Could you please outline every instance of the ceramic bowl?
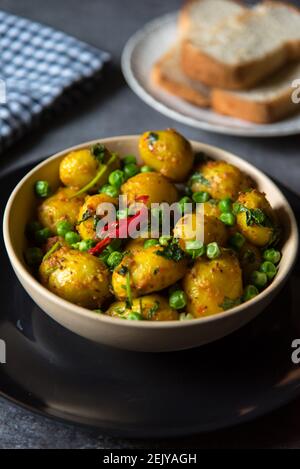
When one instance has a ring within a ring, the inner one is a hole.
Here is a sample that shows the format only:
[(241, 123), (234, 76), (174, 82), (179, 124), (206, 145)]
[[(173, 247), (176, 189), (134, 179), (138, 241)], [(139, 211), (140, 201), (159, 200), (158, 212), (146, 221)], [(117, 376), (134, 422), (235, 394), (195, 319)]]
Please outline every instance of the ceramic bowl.
[[(214, 341), (229, 334), (245, 325), (265, 309), (274, 298), (287, 280), (297, 256), (298, 240), (297, 224), (291, 208), (285, 197), (276, 185), (263, 173), (242, 159), (221, 149), (198, 142), (192, 142), (194, 150), (198, 152), (202, 151), (215, 159), (224, 159), (237, 166), (256, 181), (258, 189), (265, 192), (271, 204), (276, 211), (284, 231), (282, 257), (277, 275), (272, 283), (255, 298), (228, 311), (213, 316), (187, 321), (148, 322), (144, 321), (130, 321), (97, 314), (62, 299), (49, 291), (38, 282), (30, 272), (25, 263), (23, 254), (26, 247), (26, 238), (24, 234), (24, 228), (34, 212), (37, 204), (33, 189), (36, 180), (47, 179), (53, 188), (58, 186), (58, 173), (60, 161), (70, 151), (90, 146), (97, 141), (91, 141), (62, 151), (47, 159), (35, 167), (19, 182), (10, 197), (5, 210), (3, 231), (6, 248), (13, 268), (19, 280), (27, 292), (43, 311), (60, 324), (75, 333), (93, 341), (115, 347), (138, 351), (150, 352), (175, 351), (200, 346)], [(138, 154), (138, 136), (120, 136), (100, 140), (111, 150), (118, 152), (121, 157), (127, 154)]]

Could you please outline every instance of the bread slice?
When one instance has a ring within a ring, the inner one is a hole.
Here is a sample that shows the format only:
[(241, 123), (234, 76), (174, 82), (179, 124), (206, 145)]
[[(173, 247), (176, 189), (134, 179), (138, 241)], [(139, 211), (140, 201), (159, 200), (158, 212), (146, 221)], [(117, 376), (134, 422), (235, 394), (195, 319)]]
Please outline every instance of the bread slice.
[(195, 82), (184, 75), (179, 65), (180, 51), (179, 45), (176, 45), (160, 58), (158, 62), (154, 64), (151, 74), (151, 79), (155, 86), (156, 85), (170, 93), (180, 97), (200, 107), (206, 107), (210, 106), (210, 89), (199, 82)]
[(292, 63), (287, 66), (259, 85), (251, 90), (245, 91), (227, 91), (223, 89), (209, 89), (197, 81), (187, 78), (182, 72), (180, 67), (178, 47), (174, 47), (157, 62), (153, 68), (152, 79), (155, 84), (163, 89), (176, 96), (185, 99), (190, 102), (201, 107), (211, 105), (216, 112), (237, 118), (261, 124), (265, 124), (277, 121), (295, 113), (300, 110), (300, 103), (297, 104), (292, 101), (292, 94), (295, 90), (292, 86), (293, 81), (300, 78), (300, 63)]
[(267, 124), (281, 120), (300, 111), (300, 103), (293, 102), (292, 95), (295, 90), (292, 86), (293, 82), (300, 77), (300, 63), (296, 62), (288, 65), (266, 80), (252, 89), (247, 91), (229, 91), (222, 89), (213, 89), (211, 95), (212, 108), (219, 113), (260, 124)]
[(230, 89), (247, 89), (256, 84), (292, 60), (300, 59), (300, 11), (294, 7), (280, 2), (267, 1), (250, 10), (218, 22), (212, 27), (202, 33), (200, 28), (194, 28), (190, 30), (187, 37), (183, 39), (181, 51), (181, 63), (184, 73), (191, 78), (200, 81), (209, 86)]
[(185, 35), (194, 29), (201, 29), (201, 31), (208, 30), (221, 21), (233, 16), (248, 11), (239, 0), (186, 0), (179, 14), (178, 23), (178, 30), (181, 35)]

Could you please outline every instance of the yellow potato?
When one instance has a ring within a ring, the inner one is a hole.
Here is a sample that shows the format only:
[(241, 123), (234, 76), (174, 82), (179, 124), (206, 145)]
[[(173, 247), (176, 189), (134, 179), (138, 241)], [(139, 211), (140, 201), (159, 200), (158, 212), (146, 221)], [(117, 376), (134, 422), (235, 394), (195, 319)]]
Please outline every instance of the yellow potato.
[[(79, 213), (76, 227), (82, 239), (96, 239), (96, 233), (94, 225), (94, 217), (96, 214), (97, 207), (103, 203), (111, 203), (117, 206), (117, 199), (103, 193), (97, 194), (91, 196), (87, 196), (84, 203), (81, 207)], [(84, 221), (81, 220), (90, 215), (91, 216)]]
[[(237, 201), (237, 207), (240, 207), (237, 216), (237, 226), (239, 230), (249, 242), (256, 246), (262, 247), (267, 245), (273, 240), (274, 231), (276, 228), (276, 216), (264, 194), (255, 189), (254, 190), (240, 194)], [(256, 223), (259, 218), (257, 218), (256, 214), (265, 218), (266, 219), (260, 223)]]
[(208, 216), (213, 216), (217, 218), (221, 215), (221, 212), (218, 206), (218, 201), (215, 199), (210, 199), (209, 201), (204, 203), (204, 214)]
[(161, 246), (152, 246), (145, 249), (144, 247), (136, 248), (125, 255), (122, 261), (114, 271), (112, 277), (112, 285), (115, 296), (120, 299), (124, 299), (129, 295), (126, 290), (127, 278), (127, 272), (129, 272), (130, 284), (131, 293), (133, 297), (137, 297), (149, 293), (162, 290), (175, 283), (186, 274), (187, 261), (183, 259), (178, 262), (173, 261), (161, 256), (155, 252), (164, 250)]
[(225, 246), (228, 238), (228, 232), (224, 224), (220, 220), (213, 216), (208, 216), (204, 214), (203, 219), (203, 224), (201, 227), (202, 217), (198, 213), (199, 222), (195, 213), (192, 214), (188, 214), (177, 221), (174, 230), (174, 237), (179, 239), (180, 247), (184, 250), (186, 250), (186, 242), (189, 241), (195, 240), (197, 235), (198, 234), (204, 231), (201, 241), (206, 244), (213, 242), (217, 242), (221, 246)]
[(135, 202), (138, 197), (145, 195), (149, 197), (147, 204), (148, 208), (151, 203), (157, 203), (166, 202), (171, 204), (178, 200), (178, 192), (175, 186), (162, 175), (156, 172), (150, 172), (146, 173), (141, 173), (127, 180), (121, 187), (122, 194), (126, 195), (129, 203)]
[(215, 314), (226, 310), (230, 304), (234, 305), (234, 301), (239, 299), (242, 294), (243, 289), (242, 282), (242, 272), (236, 255), (230, 250), (222, 250), (221, 256), (215, 259), (211, 260), (205, 257), (198, 258), (192, 268), (186, 275), (183, 280), (183, 287), (188, 299), (187, 304), (187, 312), (198, 318)]
[(110, 278), (109, 271), (101, 260), (85, 252), (70, 249), (66, 247), (62, 247), (41, 263), (39, 270), (39, 275), (42, 284), (52, 292), (64, 299), (81, 306), (92, 309), (100, 307), (104, 300), (109, 297), (109, 282)]
[(126, 303), (122, 301), (113, 303), (106, 312), (109, 316), (127, 318), (130, 313), (137, 313), (142, 315), (143, 319), (147, 320), (156, 321), (164, 321), (175, 320), (179, 319), (179, 315), (177, 311), (170, 307), (168, 301), (163, 297), (159, 295), (153, 294), (152, 295), (144, 296), (133, 300), (131, 309), (126, 306)]
[(38, 208), (38, 220), (44, 227), (48, 227), (53, 233), (57, 234), (56, 226), (57, 222), (63, 220), (68, 220), (73, 226), (77, 221), (77, 219), (80, 208), (84, 201), (84, 195), (74, 197), (77, 191), (76, 188), (59, 188), (57, 192), (42, 202)]
[(181, 135), (172, 129), (168, 129), (160, 131), (150, 131), (146, 132), (140, 137), (139, 144), (139, 148), (142, 159), (148, 165), (169, 179), (175, 182), (183, 182), (187, 177), (193, 166), (194, 156), (192, 148), (189, 142)]
[(260, 251), (257, 247), (246, 241), (243, 245), (238, 252), (238, 255), (243, 274), (243, 278), (245, 283), (250, 283), (252, 273), (256, 270), (259, 270), (262, 260), (262, 256)]
[(193, 192), (204, 191), (208, 192), (214, 199), (221, 199), (229, 197), (234, 201), (237, 197), (239, 192), (247, 189), (253, 186), (253, 182), (235, 166), (224, 161), (207, 161), (209, 162), (202, 163), (196, 167), (196, 173), (200, 173), (199, 177), (194, 176), (192, 179), (192, 183), (191, 188)]
[[(82, 149), (80, 150), (76, 150), (71, 152), (65, 156), (60, 164), (59, 172), (61, 181), (67, 186), (72, 186), (80, 189), (84, 187), (93, 180), (93, 179), (97, 174), (99, 167), (99, 163), (96, 158), (92, 154), (90, 149)], [(105, 172), (101, 178), (97, 182), (97, 184), (88, 191), (90, 192), (95, 192), (100, 187), (107, 182), (109, 173), (110, 172), (120, 167), (120, 161), (117, 156), (115, 160), (109, 167), (109, 171)], [(107, 149), (106, 152), (104, 162), (107, 162), (111, 155)]]
[(76, 187), (79, 189), (83, 187), (91, 181), (96, 175), (98, 168), (98, 163), (91, 153), (90, 149), (83, 149), (79, 150), (76, 150), (69, 153), (65, 156), (60, 164), (59, 172), (62, 183), (67, 186), (71, 186)]

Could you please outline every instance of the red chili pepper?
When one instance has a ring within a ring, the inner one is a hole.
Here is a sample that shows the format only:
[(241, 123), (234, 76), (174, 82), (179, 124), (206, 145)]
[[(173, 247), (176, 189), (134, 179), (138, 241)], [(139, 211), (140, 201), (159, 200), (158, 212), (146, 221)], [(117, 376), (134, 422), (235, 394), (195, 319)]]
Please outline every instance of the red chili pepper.
[(100, 241), (92, 248), (88, 250), (89, 253), (95, 256), (101, 254), (108, 244), (110, 244), (111, 240), (111, 238), (107, 237)]
[(149, 200), (149, 196), (147, 195), (142, 195), (135, 198), (136, 203), (137, 202), (140, 202), (146, 204), (147, 204), (148, 200)]
[[(130, 223), (135, 219), (141, 215), (141, 211), (136, 213), (136, 214), (120, 220), (117, 223), (116, 221), (108, 224), (102, 230), (100, 236), (106, 236), (102, 240), (98, 242), (95, 246), (88, 251), (91, 255), (99, 255), (110, 243), (113, 239), (118, 238), (128, 238), (128, 231), (130, 227)], [(144, 215), (148, 216), (148, 211)]]

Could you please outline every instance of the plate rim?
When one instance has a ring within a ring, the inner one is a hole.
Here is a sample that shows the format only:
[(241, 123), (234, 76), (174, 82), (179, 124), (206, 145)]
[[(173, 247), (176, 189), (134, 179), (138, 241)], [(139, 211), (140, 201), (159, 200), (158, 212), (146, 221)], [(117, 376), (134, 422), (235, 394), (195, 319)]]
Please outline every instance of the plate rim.
[[(133, 55), (143, 40), (157, 29), (161, 29), (164, 24), (174, 21), (178, 17), (178, 12), (171, 12), (151, 20), (134, 33), (126, 42), (121, 55), (121, 68), (125, 79), (128, 85), (137, 96), (148, 105), (167, 117), (191, 127), (214, 133), (239, 137), (264, 138), (262, 137), (272, 138), (296, 135), (300, 133), (300, 120), (298, 128), (288, 126), (282, 129), (274, 128), (274, 124), (259, 126), (258, 124), (253, 128), (235, 127), (231, 127), (221, 124), (212, 124), (205, 121), (190, 117), (172, 108), (167, 104), (156, 98), (149, 92), (145, 89), (136, 76), (131, 63)], [(223, 116), (229, 119), (233, 120), (231, 117)]]

